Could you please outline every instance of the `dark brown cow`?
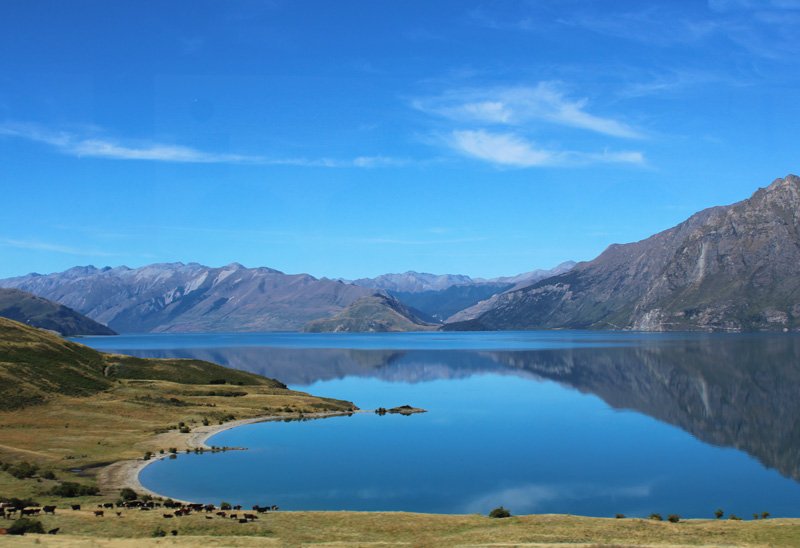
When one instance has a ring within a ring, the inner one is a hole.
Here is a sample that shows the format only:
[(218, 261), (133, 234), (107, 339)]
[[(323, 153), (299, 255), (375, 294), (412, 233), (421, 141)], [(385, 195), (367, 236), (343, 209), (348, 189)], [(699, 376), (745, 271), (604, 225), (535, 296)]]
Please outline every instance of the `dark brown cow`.
[(104, 515), (104, 511), (102, 510), (95, 510), (94, 513), (95, 516), (98, 517), (103, 517)]
[(51, 513), (49, 514), (54, 515), (56, 507), (57, 506), (44, 506), (42, 509), (45, 515), (46, 514)]

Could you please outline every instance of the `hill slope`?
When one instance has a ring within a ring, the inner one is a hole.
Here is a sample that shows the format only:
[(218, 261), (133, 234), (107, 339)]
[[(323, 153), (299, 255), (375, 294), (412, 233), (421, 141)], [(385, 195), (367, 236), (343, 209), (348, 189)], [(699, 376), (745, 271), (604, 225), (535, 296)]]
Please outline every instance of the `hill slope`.
[(250, 373), (229, 369), (219, 365), (199, 360), (159, 359), (146, 359), (102, 353), (83, 345), (63, 339), (45, 331), (0, 317), (0, 410), (7, 410), (42, 404), (59, 396), (88, 396), (112, 388), (116, 379), (137, 379), (160, 380), (186, 384), (208, 384), (212, 381), (224, 379), (231, 384), (255, 385), (285, 388), (282, 383)]
[(95, 335), (116, 335), (116, 332), (68, 307), (17, 289), (0, 288), (0, 317), (6, 318), (39, 328), (54, 331), (66, 337), (72, 336)]
[(311, 333), (318, 332), (395, 332), (433, 330), (436, 326), (424, 322), (415, 316), (398, 300), (384, 293), (375, 294), (360, 298), (332, 318), (313, 321), (303, 327), (303, 331)]
[(532, 329), (571, 328), (630, 329), (656, 331), (681, 330), (776, 330), (800, 326), (800, 216), (800, 179), (792, 174), (757, 191), (751, 198), (729, 206), (711, 208), (697, 213), (679, 225), (638, 242), (611, 246), (594, 260), (579, 264), (565, 274), (543, 280), (528, 287), (501, 295), (490, 309), (468, 325), (452, 324), (447, 329)]
[(268, 268), (246, 268), (236, 263), (220, 268), (212, 268), (194, 263), (151, 264), (134, 270), (124, 267), (98, 269), (92, 266), (73, 268), (61, 273), (45, 275), (34, 274), (0, 281), (0, 286), (18, 288), (71, 307), (119, 332), (205, 332), (246, 331), (293, 331), (312, 320), (332, 316), (361, 296), (371, 294), (373, 290), (326, 279), (317, 279), (306, 274), (290, 275)]

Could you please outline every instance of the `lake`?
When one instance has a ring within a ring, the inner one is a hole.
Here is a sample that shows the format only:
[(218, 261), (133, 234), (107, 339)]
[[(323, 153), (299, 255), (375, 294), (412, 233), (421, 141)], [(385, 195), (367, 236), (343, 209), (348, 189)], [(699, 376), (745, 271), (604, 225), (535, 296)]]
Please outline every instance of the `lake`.
[(208, 445), (249, 447), (247, 451), (181, 455), (149, 465), (139, 477), (146, 487), (169, 497), (215, 503), (277, 505), (286, 510), (380, 510), (446, 513), (486, 513), (502, 504), (514, 514), (557, 513), (611, 517), (619, 513), (632, 517), (678, 514), (686, 518), (711, 518), (718, 508), (748, 519), (766, 510), (774, 517), (800, 517), (800, 337), (790, 334), (664, 334), (550, 331), (542, 332), (367, 334), (236, 333), (232, 334), (150, 334), (76, 339), (99, 350), (149, 357), (181, 357), (202, 359), (276, 378), (297, 390), (351, 401), (364, 410), (409, 404), (429, 412), (410, 416), (364, 414), (301, 422), (268, 422), (240, 427), (214, 435)]

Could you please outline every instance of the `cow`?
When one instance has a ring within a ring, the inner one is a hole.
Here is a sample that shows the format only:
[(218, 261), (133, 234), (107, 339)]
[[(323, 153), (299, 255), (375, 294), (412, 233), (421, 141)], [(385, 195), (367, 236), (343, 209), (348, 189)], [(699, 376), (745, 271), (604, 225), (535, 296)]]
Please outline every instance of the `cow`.
[(238, 511), (241, 510), (242, 506), (240, 505), (235, 505), (233, 508), (233, 509)]
[(45, 515), (46, 514), (51, 513), (49, 514), (54, 515), (56, 507), (57, 506), (44, 506), (42, 509)]
[(256, 515), (252, 514), (243, 514), (243, 516), (246, 520), (250, 520), (252, 521), (258, 519), (258, 518)]
[(79, 504), (73, 504), (72, 503), (71, 508), (73, 511), (77, 511), (81, 509), (81, 505)]
[(94, 510), (94, 515), (97, 517), (103, 517), (104, 515), (104, 511), (102, 510)]
[(105, 503), (101, 506), (104, 508), (109, 509), (113, 509), (114, 507), (114, 503), (112, 503), (108, 502), (110, 503)]
[(21, 517), (28, 516), (35, 516), (39, 514), (41, 510), (40, 508), (24, 508), (20, 511)]
[(162, 514), (163, 518), (172, 518), (174, 517), (173, 514)]
[(233, 514), (233, 513), (229, 515), (230, 519), (238, 519), (238, 514)]

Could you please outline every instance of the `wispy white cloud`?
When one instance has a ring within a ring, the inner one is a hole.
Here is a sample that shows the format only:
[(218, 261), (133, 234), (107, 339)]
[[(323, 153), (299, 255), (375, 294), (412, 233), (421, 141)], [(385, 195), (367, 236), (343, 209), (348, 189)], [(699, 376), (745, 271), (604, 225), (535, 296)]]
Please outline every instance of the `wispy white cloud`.
[(642, 138), (643, 134), (624, 122), (592, 114), (587, 111), (588, 99), (569, 99), (556, 82), (541, 82), (534, 86), (501, 87), (486, 89), (474, 89), (450, 91), (440, 96), (415, 100), (412, 105), (421, 111), (441, 116), (460, 122), (518, 126), (536, 121), (586, 130), (597, 133), (622, 138)]
[(463, 155), (487, 161), (501, 166), (514, 167), (555, 166), (577, 165), (592, 163), (617, 163), (644, 164), (644, 157), (641, 152), (631, 151), (592, 153), (540, 149), (533, 143), (518, 135), (511, 133), (493, 133), (483, 130), (456, 130), (445, 140), (452, 148)]
[(206, 152), (187, 146), (156, 143), (143, 143), (123, 144), (116, 140), (102, 137), (88, 137), (69, 132), (50, 130), (35, 124), (15, 123), (0, 123), (0, 136), (15, 137), (42, 143), (52, 146), (61, 152), (72, 156), (124, 160), (150, 161), (180, 163), (213, 163), (267, 165), (287, 165), (303, 167), (360, 168), (375, 168), (407, 165), (409, 161), (383, 156), (362, 156), (351, 159), (342, 159), (276, 158), (267, 156)]
[(49, 251), (66, 254), (85, 256), (94, 256), (107, 257), (118, 256), (118, 254), (99, 251), (95, 250), (83, 249), (37, 241), (29, 241), (0, 238), (0, 245), (8, 247), (38, 251)]

